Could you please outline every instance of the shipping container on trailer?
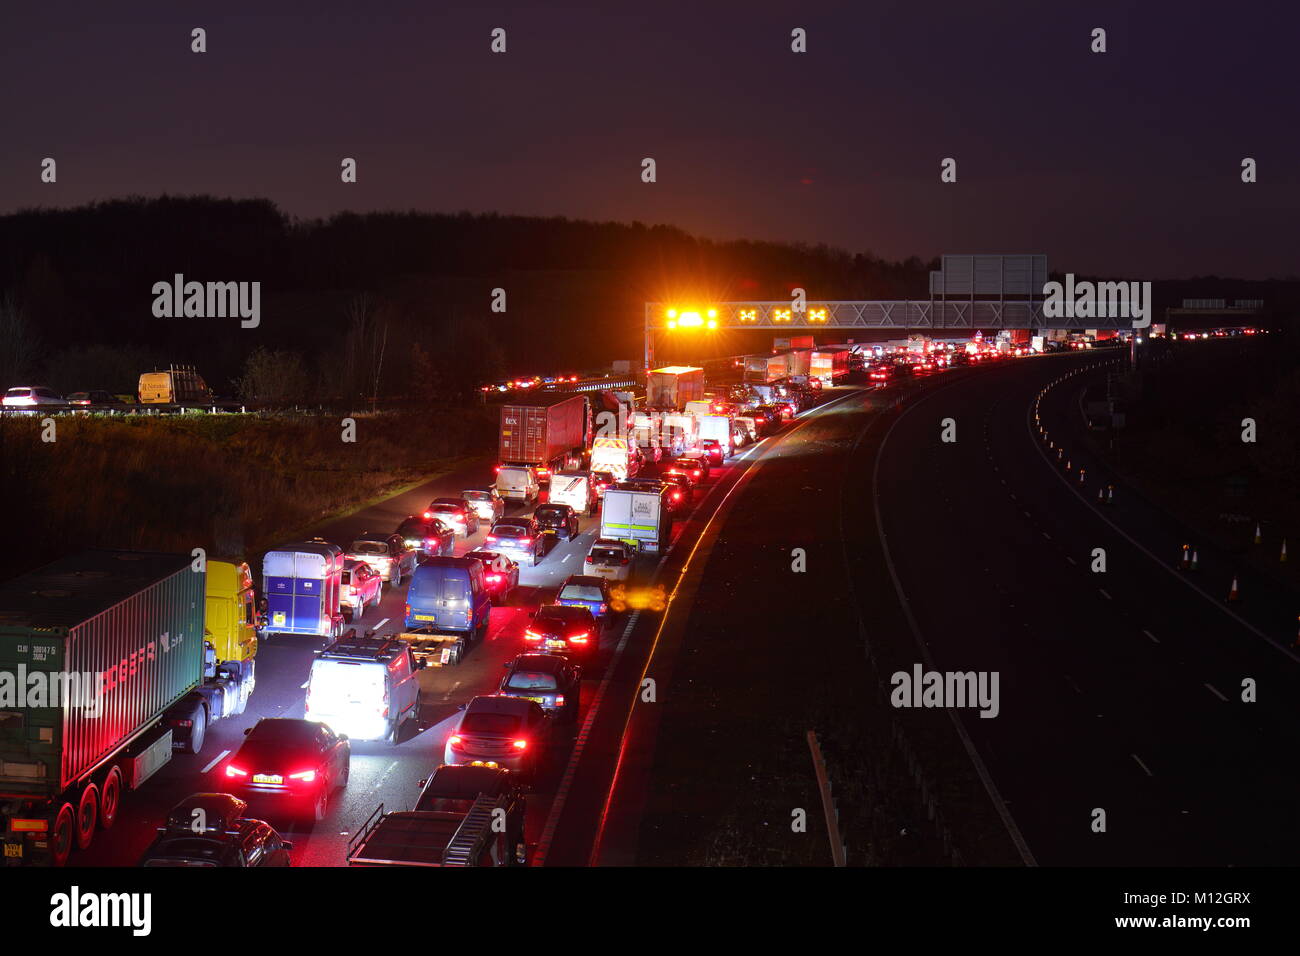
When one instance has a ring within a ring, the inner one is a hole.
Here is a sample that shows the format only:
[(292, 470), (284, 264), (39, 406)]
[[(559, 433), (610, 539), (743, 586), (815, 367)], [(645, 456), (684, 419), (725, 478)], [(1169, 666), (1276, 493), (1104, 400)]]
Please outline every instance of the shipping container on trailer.
[(539, 395), (526, 402), (513, 402), (500, 406), (499, 462), (550, 468), (580, 465), (591, 425), (587, 396), (562, 393)]
[(199, 686), (203, 678), (205, 573), (194, 568), (191, 556), (128, 551), (92, 550), (69, 556), (0, 585), (0, 675), (13, 675), (8, 683), (0, 676), (0, 692), (13, 696), (45, 684), (46, 696), (0, 700), (0, 830), (3, 834), (5, 864), (65, 862), (72, 840), (84, 847), (93, 836), (98, 818), (102, 827), (113, 823), (122, 791), (139, 785), (171, 758), (172, 734), (164, 719)]
[(652, 409), (681, 410), (685, 408), (688, 402), (704, 399), (704, 368), (688, 366), (670, 366), (653, 370), (648, 373), (646, 407)]

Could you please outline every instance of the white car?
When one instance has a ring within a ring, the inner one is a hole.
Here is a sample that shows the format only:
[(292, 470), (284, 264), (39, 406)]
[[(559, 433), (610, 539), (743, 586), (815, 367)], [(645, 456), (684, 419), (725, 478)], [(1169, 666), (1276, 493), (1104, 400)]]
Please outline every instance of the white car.
[(65, 399), (49, 388), (43, 387), (15, 387), (8, 389), (0, 403), (5, 407), (13, 407), (17, 408), (66, 404)]
[(632, 554), (627, 545), (620, 541), (611, 539), (597, 539), (586, 556), (583, 574), (598, 576), (614, 581), (627, 581), (630, 575)]
[(504, 514), (504, 503), (495, 487), (484, 490), (470, 489), (462, 491), (461, 495), (475, 511), (480, 521), (487, 523), (489, 527)]

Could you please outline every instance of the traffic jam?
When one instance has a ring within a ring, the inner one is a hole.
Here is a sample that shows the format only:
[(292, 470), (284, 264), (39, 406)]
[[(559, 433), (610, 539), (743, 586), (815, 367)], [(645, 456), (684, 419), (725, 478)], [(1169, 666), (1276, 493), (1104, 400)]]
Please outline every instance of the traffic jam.
[[(3, 805), (4, 861), (10, 865), (124, 865), (102, 836), (173, 755), (193, 755), (200, 777), (168, 778), (180, 801), (155, 810), (159, 834), (137, 861), (142, 865), (526, 865), (536, 863), (559, 786), (603, 676), (638, 615), (663, 615), (671, 597), (656, 572), (697, 511), (758, 446), (849, 379), (868, 388), (888, 388), (947, 369), (1073, 347), (1071, 342), (984, 341), (978, 333), (969, 341), (920, 338), (870, 346), (813, 348), (811, 342), (735, 360), (713, 382), (699, 366), (651, 369), (636, 389), (565, 390), (575, 377), (533, 380), (493, 393), (499, 413), (498, 458), (477, 483), (437, 484), (437, 493), (390, 526), (287, 542), (250, 561), (209, 561), (200, 576), (187, 556), (87, 551), (0, 585), (0, 612), (31, 627), (4, 655), (36, 668), (53, 653), (38, 638), (52, 623), (80, 643), (79, 656), (109, 676), (120, 720), (70, 719), (47, 764), (32, 764), (30, 792), (9, 794)], [(123, 626), (144, 619), (162, 623), (163, 642), (125, 649), (101, 625), (106, 618)], [(393, 755), (415, 777), (404, 796), (392, 797)], [(65, 600), (68, 580), (86, 583), (76, 600)], [(208, 822), (197, 830), (172, 825), (197, 816)], [(512, 822), (505, 828), (491, 826), (499, 809)], [(158, 721), (158, 693), (169, 701)]]

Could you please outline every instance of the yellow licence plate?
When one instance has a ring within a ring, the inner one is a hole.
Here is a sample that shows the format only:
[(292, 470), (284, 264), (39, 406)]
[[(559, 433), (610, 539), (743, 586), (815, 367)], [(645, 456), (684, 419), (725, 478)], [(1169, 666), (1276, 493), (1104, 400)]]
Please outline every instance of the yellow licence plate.
[(6, 843), (4, 849), (4, 856), (10, 858), (21, 858), (23, 854), (23, 848), (21, 844)]
[(430, 614), (414, 614), (414, 619), (418, 621), (423, 621), (436, 622), (436, 615)]
[(254, 774), (252, 779), (254, 784), (273, 784), (277, 785), (283, 783), (283, 777), (280, 775)]

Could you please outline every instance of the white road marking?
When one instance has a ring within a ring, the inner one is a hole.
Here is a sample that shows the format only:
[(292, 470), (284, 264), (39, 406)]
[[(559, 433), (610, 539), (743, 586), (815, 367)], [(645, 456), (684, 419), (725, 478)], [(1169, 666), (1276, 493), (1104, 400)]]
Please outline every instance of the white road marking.
[(1112, 600), (1111, 595), (1104, 589), (1099, 588), (1099, 593), (1107, 599)]
[(1073, 565), (1077, 564), (1076, 560), (1071, 556), (1067, 555), (1066, 557), (1067, 561)]
[(1143, 634), (1149, 638), (1153, 642), (1158, 644), (1161, 642), (1148, 630), (1143, 629)]
[(1154, 774), (1136, 754), (1131, 754), (1132, 757), (1149, 777), (1154, 777)]
[(384, 618), (374, 626), (373, 630), (376, 632), (386, 624), (391, 619), (387, 618)]
[(231, 750), (227, 749), (218, 754), (207, 766), (203, 768), (202, 773), (208, 773), (232, 752)]
[(1207, 682), (1204, 685), (1207, 689), (1222, 701), (1227, 702), (1227, 698), (1222, 695), (1216, 688)]

